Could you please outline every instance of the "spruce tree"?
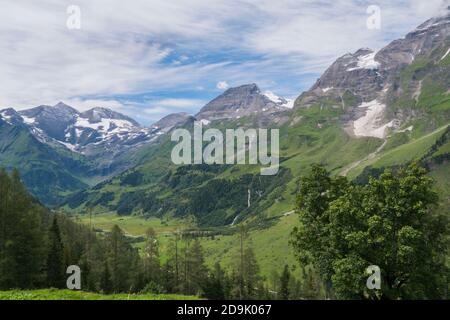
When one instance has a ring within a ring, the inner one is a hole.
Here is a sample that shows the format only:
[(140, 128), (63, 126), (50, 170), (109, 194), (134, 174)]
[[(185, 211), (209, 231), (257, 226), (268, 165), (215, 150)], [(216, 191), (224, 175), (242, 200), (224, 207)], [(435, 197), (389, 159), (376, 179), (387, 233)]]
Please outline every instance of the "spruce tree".
[(194, 294), (199, 295), (203, 292), (203, 287), (208, 276), (208, 271), (205, 265), (204, 260), (203, 249), (199, 241), (195, 240), (188, 250), (188, 256), (189, 268), (188, 279), (189, 287), (188, 294)]
[(280, 298), (283, 300), (288, 300), (290, 296), (289, 287), (290, 278), (290, 274), (288, 265), (285, 265), (283, 272), (280, 278)]
[(113, 290), (113, 285), (111, 281), (111, 275), (109, 269), (108, 264), (105, 260), (103, 267), (103, 269), (100, 280), (100, 288), (103, 292), (107, 294), (112, 292)]
[(57, 218), (55, 215), (53, 219), (52, 225), (49, 231), (49, 248), (47, 260), (47, 284), (49, 287), (60, 288), (65, 288), (65, 275), (64, 252), (63, 243), (62, 245), (60, 230), (58, 224)]
[(159, 244), (156, 234), (153, 228), (149, 228), (146, 232), (146, 237), (143, 255), (144, 277), (146, 284), (151, 281), (154, 282), (159, 282), (160, 274)]
[(38, 205), (34, 204), (32, 199), (28, 194), (22, 184), (17, 170), (13, 171), (10, 178), (4, 170), (0, 170), (0, 288), (4, 289), (17, 288), (30, 288), (38, 286), (42, 280), (42, 275), (44, 248), (44, 235), (41, 229), (41, 217), (44, 213)]

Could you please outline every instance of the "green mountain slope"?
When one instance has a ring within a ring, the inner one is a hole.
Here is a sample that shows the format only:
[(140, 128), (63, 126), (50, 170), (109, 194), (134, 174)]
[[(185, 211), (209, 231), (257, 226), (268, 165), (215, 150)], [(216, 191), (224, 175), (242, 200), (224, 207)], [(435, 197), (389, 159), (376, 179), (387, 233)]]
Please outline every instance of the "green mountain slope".
[(11, 125), (0, 119), (0, 166), (9, 170), (16, 168), (20, 170), (23, 180), (30, 192), (41, 201), (49, 205), (56, 205), (60, 203), (65, 194), (86, 188), (88, 186), (83, 180), (83, 172), (87, 166), (82, 158), (68, 151), (56, 149), (40, 142), (29, 132), (27, 128), (20, 126)]

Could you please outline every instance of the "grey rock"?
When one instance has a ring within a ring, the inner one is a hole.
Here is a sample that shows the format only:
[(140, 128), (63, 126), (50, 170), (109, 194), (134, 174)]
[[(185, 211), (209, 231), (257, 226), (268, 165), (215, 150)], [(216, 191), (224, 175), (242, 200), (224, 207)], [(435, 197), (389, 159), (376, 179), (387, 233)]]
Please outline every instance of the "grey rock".
[(211, 121), (229, 119), (238, 119), (244, 117), (251, 116), (266, 115), (278, 112), (287, 109), (280, 103), (275, 103), (263, 94), (261, 92), (259, 88), (256, 84), (249, 84), (229, 89), (203, 107), (195, 117), (199, 120), (206, 120)]
[(158, 132), (166, 133), (170, 131), (174, 128), (182, 126), (188, 122), (188, 121), (193, 119), (193, 116), (188, 114), (189, 113), (182, 112), (180, 113), (176, 113), (170, 114), (164, 117), (155, 123), (151, 126), (152, 129)]

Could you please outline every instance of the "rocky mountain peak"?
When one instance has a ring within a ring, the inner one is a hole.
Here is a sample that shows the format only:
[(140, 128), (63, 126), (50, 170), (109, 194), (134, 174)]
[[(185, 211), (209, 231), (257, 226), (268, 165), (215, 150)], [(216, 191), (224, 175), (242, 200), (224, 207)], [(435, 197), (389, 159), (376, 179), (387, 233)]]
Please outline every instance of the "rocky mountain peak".
[(159, 132), (166, 133), (176, 127), (181, 126), (186, 123), (191, 119), (193, 118), (192, 116), (185, 112), (179, 112), (181, 113), (176, 113), (170, 114), (164, 117), (152, 125), (151, 128), (158, 131)]
[(261, 93), (261, 91), (255, 83), (243, 85), (238, 87), (230, 88), (203, 107), (195, 117), (200, 120), (205, 120), (210, 121), (224, 119), (238, 119), (242, 117), (254, 115), (255, 116), (277, 112), (284, 108), (283, 102), (287, 101), (283, 99), (278, 102), (273, 101), (266, 95)]
[(0, 120), (6, 121), (7, 123), (11, 124), (15, 123), (14, 124), (20, 123), (22, 119), (18, 113), (12, 108), (5, 108), (7, 109), (0, 110)]
[(258, 94), (261, 92), (257, 84), (253, 83), (251, 84), (247, 84), (236, 87), (230, 88), (225, 91), (223, 95), (233, 95), (252, 94)]
[(86, 118), (88, 119), (90, 123), (97, 123), (102, 121), (102, 119), (107, 119), (124, 120), (129, 122), (134, 126), (138, 127), (139, 125), (135, 120), (127, 116), (113, 110), (101, 107), (95, 107), (93, 108), (82, 113), (81, 112), (81, 116), (82, 118)]
[(446, 10), (442, 12), (442, 14), (438, 16), (432, 18), (426, 21), (417, 27), (415, 31), (421, 31), (426, 30), (432, 28), (440, 27), (443, 25), (450, 23), (450, 6), (448, 6)]
[(9, 117), (18, 115), (18, 113), (12, 108), (5, 108), (7, 109), (0, 110), (0, 115), (5, 117)]
[[(324, 73), (317, 81), (308, 92), (304, 93), (300, 98), (303, 106), (309, 106), (318, 102), (321, 97), (330, 95), (340, 97), (347, 90), (351, 89), (353, 94), (361, 96), (366, 100), (370, 100), (374, 98), (376, 92), (382, 89), (383, 83), (383, 76), (380, 72), (381, 64), (378, 60), (374, 51), (367, 48), (362, 48), (353, 53), (347, 53), (336, 60)], [(342, 103), (338, 100), (337, 104)]]
[(68, 105), (63, 102), (58, 102), (57, 104), (52, 107), (52, 108), (66, 111), (70, 113), (78, 114), (78, 111), (72, 107)]
[(446, 14), (431, 18), (401, 39), (395, 40), (377, 53), (376, 58), (381, 64), (384, 71), (387, 72), (391, 72), (410, 64), (414, 62), (418, 56), (430, 54), (432, 50), (438, 47), (447, 41), (450, 34), (450, 11), (447, 11)]

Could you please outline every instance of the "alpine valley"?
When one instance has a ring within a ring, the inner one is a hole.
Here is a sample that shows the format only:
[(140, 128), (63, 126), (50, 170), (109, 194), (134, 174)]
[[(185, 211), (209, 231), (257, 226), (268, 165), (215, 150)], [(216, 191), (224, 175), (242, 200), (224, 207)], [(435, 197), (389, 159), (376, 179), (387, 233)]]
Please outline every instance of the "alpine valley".
[[(149, 127), (143, 127), (130, 117), (106, 108), (94, 108), (83, 113), (61, 102), (54, 106), (42, 106), (20, 111), (9, 108), (0, 111), (0, 164), (8, 170), (18, 169), (29, 192), (43, 204), (83, 222), (93, 223), (98, 233), (111, 229), (114, 224), (121, 226), (137, 247), (141, 246), (145, 226), (154, 225), (161, 240), (163, 252), (168, 249), (168, 241), (179, 228), (206, 234), (202, 241), (208, 266), (220, 261), (225, 268), (233, 263), (233, 258), (238, 252), (238, 227), (246, 225), (262, 273), (268, 282), (274, 270), (282, 270), (285, 264), (296, 265), (294, 255), (288, 245), (290, 234), (298, 219), (294, 213), (300, 177), (310, 172), (312, 164), (320, 163), (335, 176), (346, 176), (358, 184), (367, 183), (369, 177), (377, 177), (387, 168), (396, 168), (414, 162), (421, 163), (435, 181), (440, 198), (439, 211), (450, 213), (450, 14), (430, 19), (402, 38), (392, 42), (377, 52), (364, 48), (338, 58), (306, 92), (301, 93), (294, 102), (260, 90), (257, 84), (246, 84), (228, 89), (193, 115), (183, 113), (171, 114)], [(174, 165), (171, 160), (171, 151), (175, 144), (169, 137), (175, 128), (192, 129), (194, 121), (202, 121), (204, 129), (275, 128), (280, 129), (280, 170), (276, 176), (261, 176), (258, 165)]]

